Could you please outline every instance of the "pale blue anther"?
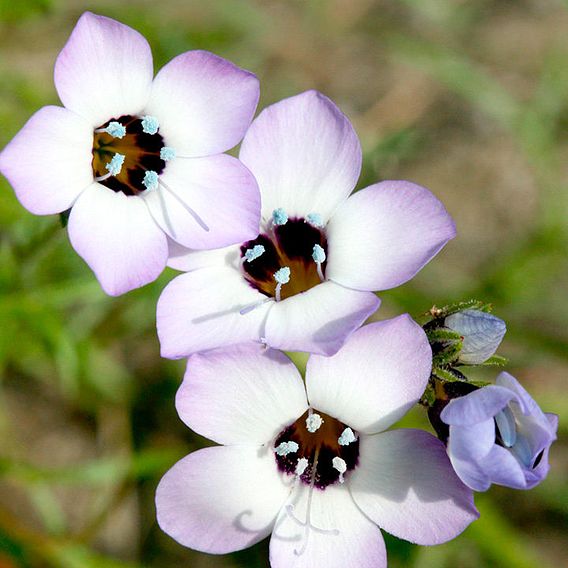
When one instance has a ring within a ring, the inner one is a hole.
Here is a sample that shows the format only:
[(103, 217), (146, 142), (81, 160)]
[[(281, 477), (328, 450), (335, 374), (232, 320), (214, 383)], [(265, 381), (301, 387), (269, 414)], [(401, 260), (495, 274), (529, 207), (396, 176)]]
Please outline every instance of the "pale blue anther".
[(126, 129), (119, 121), (113, 121), (108, 124), (108, 126), (103, 130), (107, 133), (115, 138), (122, 139), (126, 134)]
[(315, 244), (313, 248), (312, 259), (317, 263), (323, 263), (326, 259), (326, 254), (324, 250), (320, 245), (316, 244)]
[(352, 429), (348, 427), (347, 428), (346, 427), (340, 436), (339, 435), (338, 441), (339, 445), (346, 446), (356, 441), (357, 439)]
[(290, 441), (286, 442), (281, 442), (275, 449), (276, 454), (280, 456), (285, 456), (291, 453), (296, 453), (299, 448), (299, 444), (294, 441)]
[(148, 190), (156, 189), (158, 186), (158, 174), (154, 171), (150, 170), (146, 172), (142, 183), (146, 188)]
[(125, 155), (120, 154), (116, 152), (110, 162), (105, 165), (105, 167), (112, 176), (116, 176), (116, 175), (120, 174), (125, 159)]
[(273, 211), (272, 215), (273, 223), (276, 225), (284, 225), (286, 224), (288, 220), (288, 216), (285, 210), (281, 208), (278, 208)]
[(176, 152), (174, 148), (168, 147), (162, 147), (160, 151), (160, 158), (164, 161), (169, 161), (175, 158), (176, 156)]
[(143, 131), (143, 132), (148, 134), (153, 135), (157, 133), (159, 128), (159, 122), (157, 118), (152, 116), (147, 115), (142, 118), (141, 122)]
[(274, 277), (275, 281), (279, 284), (285, 284), (289, 282), (291, 272), (289, 267), (283, 267), (274, 273)]
[(251, 262), (256, 259), (260, 257), (265, 251), (265, 247), (262, 245), (258, 244), (251, 248), (246, 250), (244, 255), (246, 261)]
[(509, 407), (505, 407), (504, 409), (495, 415), (495, 421), (499, 431), (503, 444), (508, 448), (512, 447), (516, 441), (516, 422), (513, 413)]
[(306, 220), (309, 224), (313, 226), (318, 228), (322, 228), (324, 225), (322, 216), (318, 213), (311, 213), (307, 215)]
[(511, 451), (517, 458), (521, 463), (527, 467), (532, 467), (533, 451), (532, 453), (531, 447), (527, 439), (524, 436), (518, 435), (515, 444), (511, 447)]

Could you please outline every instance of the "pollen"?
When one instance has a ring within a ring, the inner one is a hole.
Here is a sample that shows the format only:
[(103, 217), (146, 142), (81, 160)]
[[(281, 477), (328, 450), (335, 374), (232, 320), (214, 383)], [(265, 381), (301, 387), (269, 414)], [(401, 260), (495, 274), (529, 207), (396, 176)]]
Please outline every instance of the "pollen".
[(280, 456), (286, 456), (291, 453), (296, 453), (299, 449), (299, 443), (292, 441), (286, 441), (288, 442), (283, 442), (278, 445), (275, 449), (276, 454)]
[(280, 268), (279, 270), (274, 273), (274, 278), (277, 283), (281, 285), (289, 282), (291, 273), (290, 268), (285, 266), (285, 267)]
[(149, 170), (151, 171), (146, 171), (142, 184), (143, 183), (147, 190), (152, 190), (158, 188), (158, 176), (157, 172)]
[(142, 118), (141, 122), (142, 128), (144, 133), (152, 135), (157, 134), (159, 127), (159, 122), (157, 118), (152, 116), (147, 115)]
[(339, 445), (344, 446), (346, 446), (356, 441), (357, 439), (352, 429), (348, 427), (342, 432), (342, 433), (338, 440)]
[(272, 215), (272, 219), (274, 224), (279, 226), (284, 225), (286, 224), (288, 220), (288, 216), (286, 212), (283, 208), (278, 208), (273, 211)]
[(245, 254), (244, 256), (246, 261), (251, 262), (256, 259), (260, 257), (265, 251), (265, 247), (262, 245), (256, 245), (251, 248), (246, 250)]
[(315, 413), (309, 415), (306, 419), (306, 429), (311, 433), (315, 433), (322, 425), (324, 421), (320, 415)]
[(333, 458), (332, 463), (333, 468), (339, 472), (339, 483), (344, 483), (344, 474), (347, 470), (347, 465), (345, 460), (340, 457), (337, 456)]
[(164, 161), (168, 161), (173, 160), (176, 156), (176, 152), (174, 148), (165, 146), (161, 148), (160, 153), (160, 158)]
[(325, 251), (319, 244), (315, 244), (313, 248), (312, 259), (317, 263), (323, 263), (326, 259), (326, 255)]
[(116, 176), (120, 174), (123, 165), (125, 160), (125, 155), (116, 153), (111, 160), (105, 167), (112, 176)]
[(318, 213), (311, 213), (306, 216), (306, 221), (311, 225), (317, 228), (323, 228), (324, 226), (323, 220), (322, 216)]
[(113, 137), (119, 139), (123, 139), (126, 134), (126, 129), (120, 122), (116, 121), (111, 121), (108, 125), (103, 131), (104, 131)]

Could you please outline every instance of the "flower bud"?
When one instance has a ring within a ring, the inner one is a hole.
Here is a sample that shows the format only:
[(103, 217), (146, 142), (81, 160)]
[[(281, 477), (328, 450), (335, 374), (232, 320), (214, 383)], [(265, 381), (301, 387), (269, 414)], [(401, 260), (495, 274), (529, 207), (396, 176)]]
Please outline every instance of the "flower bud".
[(444, 326), (460, 334), (463, 338), (463, 344), (458, 360), (462, 364), (481, 364), (491, 357), (499, 346), (506, 332), (506, 325), (503, 320), (489, 313), (478, 310), (468, 309), (455, 313), (445, 318)]

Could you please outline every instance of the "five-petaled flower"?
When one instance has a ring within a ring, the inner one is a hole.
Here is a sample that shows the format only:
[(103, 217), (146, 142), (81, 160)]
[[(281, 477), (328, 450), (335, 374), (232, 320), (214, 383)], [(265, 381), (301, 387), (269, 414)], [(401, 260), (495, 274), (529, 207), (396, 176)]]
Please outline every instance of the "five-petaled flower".
[(158, 304), (158, 330), (163, 356), (173, 358), (183, 357), (195, 352), (246, 341), (260, 341), (274, 348), (330, 355), (337, 352), (347, 337), (375, 311), (380, 302), (373, 291), (395, 287), (412, 278), (455, 234), (454, 223), (440, 201), (424, 188), (405, 181), (387, 181), (370, 186), (349, 197), (357, 181), (361, 166), (361, 147), (350, 122), (329, 99), (315, 91), (310, 91), (269, 106), (253, 122), (242, 143), (240, 158), (256, 177), (262, 196), (262, 220), (257, 237), (241, 245), (213, 251), (188, 252), (172, 246), (170, 266), (189, 272), (174, 279), (163, 292)]
[(406, 413), (421, 397), (431, 370), (431, 352), (424, 332), (406, 314), (392, 320), (369, 324), (354, 333), (340, 352), (329, 358), (313, 354), (308, 361), (305, 386), (297, 369), (284, 353), (249, 343), (190, 357), (185, 378), (175, 400), (181, 419), (198, 433), (225, 445), (198, 450), (178, 462), (161, 480), (156, 495), (158, 522), (163, 530), (185, 546), (211, 553), (225, 553), (245, 548), (271, 534), (270, 558), (273, 568), (386, 566), (386, 551), (379, 527), (399, 537), (420, 544), (437, 544), (455, 537), (477, 517), (470, 490), (455, 476), (442, 443), (427, 432), (407, 428), (383, 432)]
[(551, 445), (556, 438), (558, 419), (556, 415), (543, 412), (534, 400), (515, 378), (503, 371), (497, 378), (495, 385), (489, 385), (475, 390), (465, 396), (451, 400), (441, 413), (440, 418), (449, 426), (448, 453), (454, 469), (463, 482), (476, 491), (486, 491), (492, 483), (519, 489), (529, 489), (540, 483), (546, 476), (549, 470), (548, 454)]
[(261, 196), (252, 174), (236, 159), (222, 153), (239, 143), (252, 119), (260, 95), (257, 77), (206, 51), (189, 51), (174, 58), (153, 78), (152, 55), (147, 41), (136, 31), (110, 18), (84, 13), (55, 63), (54, 83), (64, 107), (48, 106), (39, 110), (0, 154), (0, 171), (9, 179), (21, 203), (32, 213), (44, 215), (71, 210), (68, 228), (72, 245), (94, 271), (106, 293), (116, 295), (151, 282), (165, 269), (168, 253), (168, 237), (188, 247), (199, 249), (225, 246), (257, 235)]

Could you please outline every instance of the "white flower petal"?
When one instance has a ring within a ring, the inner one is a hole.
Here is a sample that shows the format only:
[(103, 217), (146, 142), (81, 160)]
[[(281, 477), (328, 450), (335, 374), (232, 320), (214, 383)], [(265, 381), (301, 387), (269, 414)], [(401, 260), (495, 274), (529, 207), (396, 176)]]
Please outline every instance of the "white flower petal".
[(181, 418), (190, 428), (202, 435), (219, 443), (251, 445), (269, 444), (278, 433), (293, 422), (307, 410), (306, 392), (301, 376), (292, 362), (284, 353), (250, 343), (194, 355), (189, 358), (186, 374), (176, 397), (176, 407)]
[(166, 236), (155, 223), (142, 199), (113, 191), (98, 183), (94, 183), (80, 195), (71, 212), (68, 227), (70, 241), (73, 247), (92, 269), (107, 294), (118, 295), (152, 282), (158, 277), (165, 267), (168, 253)]
[(54, 77), (56, 88), (61, 100), (65, 106), (87, 119), (93, 128), (99, 127), (112, 118), (118, 118), (123, 115), (140, 113), (148, 100), (153, 76), (153, 63), (150, 47), (142, 35), (128, 26), (109, 18), (86, 12), (81, 16), (68, 41), (60, 53), (55, 64)]
[(455, 225), (441, 202), (428, 190), (412, 183), (403, 181), (384, 181), (357, 192), (337, 209), (327, 226), (328, 252), (327, 277), (346, 286), (361, 290), (385, 290), (399, 285), (411, 279), (425, 264), (431, 260), (456, 233)]
[(320, 214), (324, 224), (335, 208), (346, 199), (355, 186), (361, 169), (361, 148), (357, 137), (349, 121), (331, 100), (316, 91), (309, 91), (274, 104), (267, 108), (254, 120), (243, 141), (239, 157), (256, 177), (261, 191), (264, 218), (269, 219), (274, 209), (283, 208), (290, 217), (304, 217), (311, 213)]
[(431, 370), (431, 349), (422, 328), (406, 314), (393, 319), (371, 323), (353, 333), (342, 349), (332, 357), (311, 356), (307, 365), (306, 378), (309, 402), (314, 408), (331, 415), (359, 431), (370, 433), (384, 430), (401, 418), (418, 400), (424, 392)]
[(277, 468), (272, 452), (256, 447), (221, 447), (205, 448), (189, 455), (174, 465), (161, 480), (156, 493), (157, 518), (161, 529), (182, 545), (204, 552), (219, 554), (231, 552), (249, 547), (269, 535), (277, 515), (290, 490), (283, 482)]
[(13, 186), (17, 197), (24, 207), (35, 214), (41, 215), (58, 213), (69, 209), (79, 194), (93, 182), (92, 159), (92, 129), (85, 120), (63, 107), (47, 106), (36, 112), (0, 154), (0, 170)]
[(160, 118), (160, 133), (164, 136), (166, 145), (174, 148), (179, 155), (195, 157), (221, 153), (235, 146), (243, 137), (254, 115), (259, 96), (259, 82), (255, 75), (236, 66), (230, 62), (209, 52), (197, 50), (184, 53), (176, 57), (160, 70), (153, 83), (151, 96), (145, 111)]
[[(311, 530), (306, 534), (307, 529), (298, 523), (306, 523), (310, 488), (302, 483), (294, 492), (290, 500), (293, 510), (289, 513), (285, 507), (280, 511), (270, 542), (270, 563), (273, 568), (317, 568), (322, 567), (337, 568), (386, 568), (387, 563), (385, 544), (379, 528), (358, 509), (345, 486), (328, 486), (325, 491), (313, 490), (309, 518), (312, 525), (327, 532)], [(297, 520), (292, 519), (291, 512)]]
[(364, 513), (383, 529), (398, 537), (418, 544), (431, 545), (446, 542), (461, 533), (478, 515), (473, 503), (472, 493), (457, 477), (451, 466), (442, 443), (429, 433), (419, 430), (395, 430), (375, 435), (361, 437), (359, 465), (350, 475), (349, 488), (354, 500)]
[(177, 358), (186, 357), (196, 352), (248, 341), (259, 341), (263, 332), (263, 325), (272, 302), (262, 305), (241, 316), (239, 311), (267, 299), (264, 295), (251, 287), (237, 270), (224, 266), (216, 266), (196, 270), (176, 277), (165, 289), (159, 299), (157, 309), (157, 328), (161, 346), (162, 357)]
[(338, 351), (351, 333), (362, 325), (367, 318), (378, 309), (380, 301), (374, 294), (350, 290), (328, 281), (314, 287), (305, 292), (275, 303), (270, 311), (266, 325), (266, 340), (269, 345), (278, 349), (309, 352), (330, 355)]
[[(168, 163), (160, 179), (161, 186), (156, 190), (147, 192), (143, 194), (153, 216), (162, 229), (173, 239), (181, 244), (194, 249), (211, 249), (249, 240), (257, 236), (260, 220), (260, 194), (254, 177), (237, 159), (227, 155), (218, 155), (204, 158), (177, 158)], [(208, 227), (208, 231), (195, 219), (194, 214)]]
[(234, 245), (227, 247), (209, 250), (201, 250), (197, 251), (189, 249), (168, 238), (168, 247), (169, 253), (168, 266), (177, 270), (186, 272), (206, 267), (215, 266), (227, 266), (238, 267), (241, 258), (240, 251), (240, 245)]

